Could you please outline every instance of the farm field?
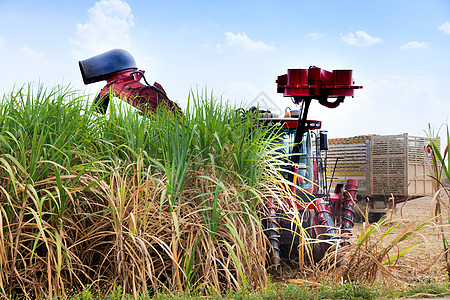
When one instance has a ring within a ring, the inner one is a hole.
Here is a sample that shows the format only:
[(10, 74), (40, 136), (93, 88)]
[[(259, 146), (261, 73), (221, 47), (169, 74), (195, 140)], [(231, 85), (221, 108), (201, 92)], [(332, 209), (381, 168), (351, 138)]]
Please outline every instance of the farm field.
[(4, 95), (0, 107), (0, 190), (2, 234), (0, 238), (0, 292), (5, 297), (23, 296), (33, 298), (45, 295), (52, 297), (89, 286), (97, 291), (120, 286), (124, 293), (134, 294), (153, 293), (161, 289), (201, 293), (260, 286), (266, 283), (265, 259), (266, 253), (264, 233), (258, 215), (261, 211), (263, 195), (269, 192), (270, 157), (266, 154), (270, 141), (270, 133), (254, 126), (256, 120), (244, 116), (225, 104), (205, 93), (191, 93), (191, 107), (181, 116), (163, 107), (152, 115), (141, 115), (128, 108), (110, 105), (111, 110), (105, 116), (97, 113), (86, 97), (66, 87), (43, 88), (29, 85)]
[[(450, 232), (449, 225), (438, 225), (439, 222), (429, 222), (436, 204), (435, 200), (431, 197), (422, 197), (399, 204), (386, 221), (378, 230), (371, 234), (365, 251), (376, 257), (381, 251), (374, 248), (386, 249), (386, 244), (396, 239), (404, 233), (412, 233), (405, 240), (397, 243), (389, 256), (394, 256), (405, 249), (408, 249), (397, 262), (384, 266), (378, 265), (378, 271), (371, 280), (366, 273), (371, 273), (371, 269), (366, 269), (366, 264), (371, 264), (369, 259), (359, 266), (364, 272), (357, 272), (353, 274), (372, 282), (360, 288), (358, 279), (354, 280), (355, 287), (349, 289), (346, 294), (339, 294), (337, 286), (341, 285), (339, 281), (343, 277), (335, 277), (336, 272), (342, 274), (342, 268), (338, 267), (330, 270), (324, 271), (314, 266), (305, 267), (301, 272), (296, 264), (285, 264), (283, 273), (273, 277), (274, 281), (282, 285), (290, 285), (300, 289), (308, 286), (308, 290), (317, 292), (314, 297), (328, 299), (326, 295), (331, 299), (354, 299), (351, 297), (362, 299), (395, 299), (399, 298), (420, 299), (446, 296), (450, 295), (450, 291), (448, 287), (449, 276), (447, 270), (443, 248), (442, 231), (448, 239)], [(369, 227), (367, 223), (355, 223), (354, 235), (359, 236)], [(412, 228), (427, 224), (420, 230), (413, 233)], [(350, 257), (357, 254), (356, 249), (352, 248)], [(391, 224), (399, 226), (392, 230)], [(386, 235), (387, 228), (393, 231)], [(342, 284), (342, 289), (346, 289), (346, 284)], [(447, 218), (442, 221), (448, 224)], [(447, 203), (448, 199), (442, 199)], [(358, 291), (356, 295), (351, 293)], [(356, 239), (352, 242), (357, 243)]]
[[(445, 260), (443, 257), (443, 250), (442, 231), (448, 239), (450, 232), (450, 226), (447, 217), (444, 215), (443, 220), (444, 225), (438, 225), (434, 222), (426, 225), (423, 229), (415, 234), (410, 238), (403, 242), (399, 243), (399, 247), (404, 248), (411, 246), (411, 248), (395, 268), (393, 272), (406, 282), (416, 281), (417, 282), (444, 282), (448, 280), (448, 275), (445, 270)], [(402, 222), (406, 225), (414, 224), (415, 225), (425, 222), (431, 219), (437, 202), (431, 197), (422, 197), (398, 204), (388, 219), (392, 221)], [(357, 223), (355, 226), (355, 233), (358, 234), (363, 228), (364, 223)], [(443, 199), (448, 204), (448, 199)]]
[(0, 0), (0, 65), (3, 70), (0, 81), (0, 300), (295, 300), (319, 300), (450, 299), (450, 97), (448, 91), (450, 60), (450, 1), (254, 1), (140, 1), (136, 0), (22, 1)]
[(430, 220), (431, 210), (434, 204), (430, 198), (417, 199), (398, 206), (391, 217), (375, 224), (357, 225), (347, 247), (332, 253), (319, 263), (309, 263), (307, 258), (297, 265), (284, 268), (282, 275), (272, 275), (268, 263), (268, 243), (263, 222), (266, 197), (279, 201), (289, 198), (288, 190), (281, 187), (284, 179), (278, 171), (273, 144), (277, 137), (273, 130), (257, 125), (258, 119), (241, 113), (205, 92), (190, 94), (192, 107), (181, 116), (167, 110), (158, 110), (155, 115), (139, 115), (135, 111), (111, 105), (111, 111), (104, 116), (96, 113), (87, 98), (65, 87), (46, 88), (28, 86), (3, 96), (0, 108), (0, 220), (2, 227), (0, 238), (0, 290), (2, 298), (62, 298), (73, 293), (89, 300), (92, 294), (123, 296), (196, 295), (203, 296), (276, 299), (287, 289), (293, 289), (291, 295), (302, 294), (324, 290), (321, 297), (328, 297), (329, 287), (339, 295), (351, 291), (364, 292), (366, 287), (397, 285), (399, 289), (418, 284), (443, 284), (448, 280), (440, 232), (448, 233), (448, 227), (435, 225)]

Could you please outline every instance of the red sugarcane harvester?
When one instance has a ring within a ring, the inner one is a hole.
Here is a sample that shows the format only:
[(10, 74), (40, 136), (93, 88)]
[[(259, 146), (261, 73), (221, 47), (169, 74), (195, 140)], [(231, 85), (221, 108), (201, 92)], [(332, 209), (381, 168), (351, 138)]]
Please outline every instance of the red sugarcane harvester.
[[(267, 224), (267, 232), (271, 247), (272, 261), (275, 268), (280, 264), (282, 256), (290, 255), (283, 249), (294, 249), (300, 245), (305, 233), (309, 238), (320, 241), (312, 248), (315, 261), (321, 259), (331, 245), (338, 245), (343, 241), (339, 237), (348, 233), (353, 226), (357, 181), (349, 179), (345, 187), (341, 184), (337, 184), (333, 194), (329, 191), (331, 184), (326, 177), (326, 159), (322, 160), (320, 152), (327, 150), (327, 139), (325, 131), (317, 132), (321, 127), (321, 121), (307, 121), (308, 110), (313, 100), (317, 100), (320, 104), (329, 108), (336, 108), (344, 101), (345, 96), (354, 96), (354, 90), (362, 87), (353, 85), (352, 70), (335, 70), (330, 72), (314, 66), (307, 69), (289, 69), (287, 73), (277, 77), (277, 90), (286, 97), (291, 97), (296, 105), (301, 105), (299, 110), (290, 112), (290, 116), (283, 118), (262, 118), (261, 123), (269, 125), (279, 125), (281, 132), (280, 143), (285, 144), (287, 150), (288, 168), (281, 173), (292, 183), (292, 197), (284, 201), (289, 210), (281, 209), (279, 205), (269, 199), (267, 204), (269, 213)], [(115, 49), (79, 62), (79, 66), (85, 84), (106, 80), (106, 84), (95, 99), (99, 112), (105, 113), (109, 104), (110, 95), (117, 97), (140, 109), (143, 113), (155, 111), (162, 105), (172, 110), (181, 112), (179, 106), (169, 99), (161, 85), (156, 82), (150, 86), (145, 79), (143, 71), (138, 70), (134, 59), (127, 51)], [(301, 225), (294, 218), (288, 211), (298, 211), (302, 217)], [(316, 138), (316, 150), (313, 154), (311, 136)], [(332, 103), (330, 98), (337, 98)], [(338, 223), (341, 229), (339, 234)]]
[[(299, 247), (306, 238), (313, 241), (312, 254), (314, 260), (318, 261), (323, 257), (330, 246), (335, 245), (346, 244), (345, 237), (351, 230), (354, 224), (357, 181), (352, 179), (347, 180), (345, 187), (341, 184), (336, 185), (334, 192), (329, 192), (333, 181), (326, 178), (327, 158), (322, 159), (321, 151), (328, 150), (328, 144), (326, 131), (319, 131), (322, 122), (307, 120), (308, 111), (313, 100), (317, 100), (322, 105), (329, 108), (337, 108), (347, 96), (354, 97), (354, 90), (363, 87), (353, 85), (352, 70), (334, 70), (330, 72), (313, 66), (308, 69), (288, 69), (287, 73), (277, 77), (277, 91), (287, 97), (291, 97), (295, 105), (300, 105), (300, 110), (287, 112), (285, 118), (272, 118), (264, 119), (265, 123), (279, 124), (283, 133), (282, 140), (290, 161), (286, 170), (283, 175), (292, 185), (292, 195), (287, 204), (288, 209), (281, 209), (279, 205), (269, 200), (268, 204), (269, 218), (267, 222), (268, 235), (272, 248), (272, 261), (275, 267), (279, 265), (282, 257), (290, 256), (291, 250)], [(312, 146), (311, 137), (315, 138), (315, 152)], [(301, 216), (300, 220), (294, 215)], [(339, 158), (335, 158), (335, 165)], [(329, 100), (336, 97), (334, 101)]]

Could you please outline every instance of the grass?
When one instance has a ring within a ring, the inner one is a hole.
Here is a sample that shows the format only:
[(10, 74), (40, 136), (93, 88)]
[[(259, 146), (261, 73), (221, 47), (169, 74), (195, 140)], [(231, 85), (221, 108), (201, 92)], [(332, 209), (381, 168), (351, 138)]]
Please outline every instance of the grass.
[[(295, 299), (302, 299), (306, 300), (319, 299), (365, 299), (369, 300), (374, 299), (426, 298), (448, 297), (450, 294), (450, 287), (448, 283), (421, 283), (409, 286), (381, 285), (380, 284), (370, 285), (359, 283), (353, 283), (337, 284), (333, 285), (327, 284), (316, 285), (312, 287), (305, 284), (299, 285), (290, 283), (284, 284), (276, 283), (272, 283), (264, 290), (249, 292), (229, 292), (219, 296), (214, 294), (206, 296), (183, 293), (158, 293), (152, 296), (144, 294), (137, 296), (137, 299), (152, 299), (156, 300), (160, 299), (181, 300), (210, 299), (264, 299), (268, 300)], [(80, 293), (66, 298), (70, 300), (125, 299), (135, 299), (134, 295), (123, 295), (122, 291), (120, 287), (115, 287), (109, 294), (98, 294), (91, 291), (88, 286)]]
[[(239, 113), (226, 102), (204, 91), (190, 92), (188, 106), (182, 117), (163, 108), (150, 115), (139, 115), (132, 109), (112, 104), (105, 116), (96, 114), (90, 100), (67, 87), (58, 86), (50, 89), (28, 85), (3, 95), (0, 107), (0, 295), (4, 298), (64, 298), (71, 294), (73, 299), (166, 298), (181, 299), (195, 297), (243, 299), (327, 299), (331, 298), (372, 299), (386, 294), (376, 282), (402, 282), (400, 276), (394, 272), (410, 248), (405, 242), (416, 239), (434, 220), (416, 223), (383, 219), (378, 224), (368, 224), (360, 234), (353, 237), (351, 246), (329, 254), (328, 259), (317, 265), (307, 265), (288, 282), (271, 283), (267, 262), (267, 241), (261, 219), (265, 212), (265, 199), (269, 197), (275, 201), (287, 197), (283, 188), (275, 188), (283, 179), (276, 168), (284, 162), (277, 161), (273, 145), (278, 136), (272, 129), (260, 127), (253, 115)], [(433, 283), (425, 286), (415, 285), (418, 293), (446, 293), (448, 286)]]
[[(440, 224), (450, 224), (450, 198), (450, 187), (444, 183), (444, 177), (449, 183), (450, 179), (450, 172), (448, 162), (448, 153), (450, 146), (450, 133), (448, 124), (445, 124), (446, 130), (447, 145), (444, 145), (444, 151), (441, 153), (440, 144), (439, 131), (435, 133), (429, 124), (428, 138), (430, 142), (428, 147), (429, 157), (431, 161), (432, 172), (433, 176), (432, 177), (434, 181), (433, 190), (434, 194), (433, 198), (436, 200), (436, 204), (434, 208), (434, 214), (439, 216), (438, 220)], [(450, 280), (450, 258), (449, 254), (450, 246), (448, 239), (444, 231), (441, 228), (441, 235), (446, 266), (447, 275)], [(446, 215), (447, 220), (444, 222), (444, 215)], [(446, 204), (445, 200), (445, 195), (448, 200)]]
[(52, 297), (86, 289), (99, 292), (112, 285), (121, 286), (123, 293), (139, 294), (163, 290), (202, 294), (212, 292), (219, 295), (226, 290), (246, 290), (265, 286), (267, 281), (266, 262), (266, 239), (259, 215), (264, 209), (263, 198), (274, 179), (268, 154), (274, 136), (270, 130), (258, 127), (254, 118), (237, 113), (230, 105), (203, 92), (189, 94), (189, 106), (184, 116), (174, 114), (163, 108), (151, 115), (140, 116), (128, 108), (122, 109), (113, 105), (106, 116), (96, 115), (88, 99), (65, 87), (50, 89), (28, 85), (4, 95), (0, 107), (0, 224), (3, 229), (0, 236), (0, 293), (5, 297), (24, 296), (30, 298), (46, 295)]

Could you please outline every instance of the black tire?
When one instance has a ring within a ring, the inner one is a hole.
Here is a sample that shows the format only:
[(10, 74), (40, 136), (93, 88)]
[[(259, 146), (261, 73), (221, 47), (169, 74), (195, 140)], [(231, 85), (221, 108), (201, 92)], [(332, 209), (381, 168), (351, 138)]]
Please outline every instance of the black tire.
[(369, 222), (372, 223), (378, 222), (385, 214), (386, 213), (369, 213)]
[(365, 221), (365, 214), (369, 204), (367, 200), (363, 199), (360, 199), (356, 204), (357, 208), (355, 210), (355, 217), (354, 222), (357, 223), (361, 223)]

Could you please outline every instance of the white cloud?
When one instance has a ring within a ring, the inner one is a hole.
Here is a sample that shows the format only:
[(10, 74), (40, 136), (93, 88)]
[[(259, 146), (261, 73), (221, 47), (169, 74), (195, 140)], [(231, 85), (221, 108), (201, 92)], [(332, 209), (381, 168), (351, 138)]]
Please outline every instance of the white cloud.
[(241, 102), (246, 102), (250, 100), (248, 99), (252, 99), (260, 92), (258, 88), (250, 83), (241, 80), (239, 81), (233, 82), (228, 84), (227, 86), (226, 93), (226, 98), (233, 100), (238, 103)]
[(429, 44), (428, 42), (424, 42), (412, 41), (413, 42), (409, 42), (401, 46), (400, 45), (400, 49), (404, 50), (409, 49), (416, 49), (421, 48), (419, 49), (429, 48)]
[(450, 22), (448, 21), (444, 23), (439, 26), (438, 29), (442, 31), (446, 34), (450, 34)]
[(277, 47), (268, 45), (261, 41), (255, 41), (250, 39), (245, 32), (241, 34), (242, 33), (235, 34), (231, 32), (225, 32), (226, 38), (225, 45), (223, 46), (219, 44), (217, 49), (220, 50), (224, 47), (229, 47), (240, 48), (246, 51), (252, 52), (265, 51), (273, 51)]
[(22, 47), (16, 50), (18, 50), (18, 51), (24, 58), (36, 60), (41, 60), (45, 57), (44, 56), (43, 54), (36, 51), (25, 46)]
[(370, 46), (374, 44), (381, 43), (382, 43), (382, 39), (377, 37), (373, 37), (364, 31), (357, 31), (355, 34), (351, 33), (346, 34), (340, 33), (341, 37), (344, 42), (350, 45), (361, 46)]
[(79, 47), (82, 52), (86, 50), (91, 54), (96, 54), (110, 50), (114, 48), (129, 48), (131, 42), (130, 33), (130, 29), (134, 24), (134, 17), (130, 7), (125, 1), (119, 0), (101, 0), (88, 10), (89, 20), (84, 24), (77, 24), (75, 35), (69, 40)]
[(306, 34), (310, 37), (314, 39), (320, 39), (325, 37), (326, 35), (327, 34), (316, 32), (313, 32)]
[[(312, 104), (310, 110), (310, 118), (324, 121), (324, 129), (329, 131), (329, 137), (346, 137), (364, 134), (397, 134), (408, 133), (413, 136), (424, 136), (424, 131), (428, 128), (427, 124), (433, 122), (438, 124), (448, 119), (448, 111), (450, 111), (450, 102), (440, 95), (439, 84), (435, 79), (430, 77), (398, 76), (385, 74), (371, 79), (367, 79), (362, 82), (357, 81), (357, 84), (362, 84), (365, 88), (355, 91), (355, 98), (347, 97), (342, 105), (336, 110)], [(341, 120), (348, 120), (346, 123)]]
[(265, 88), (258, 87), (246, 81), (239, 80), (228, 84), (223, 94), (224, 98), (229, 100), (238, 106), (247, 109), (259, 106), (261, 109), (270, 111), (277, 116), (281, 116), (284, 115), (285, 103), (291, 103), (290, 99), (286, 101), (275, 91), (276, 84), (272, 84)]

